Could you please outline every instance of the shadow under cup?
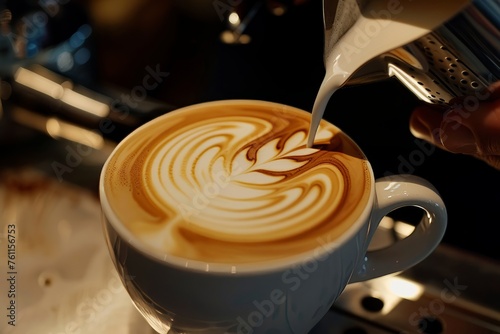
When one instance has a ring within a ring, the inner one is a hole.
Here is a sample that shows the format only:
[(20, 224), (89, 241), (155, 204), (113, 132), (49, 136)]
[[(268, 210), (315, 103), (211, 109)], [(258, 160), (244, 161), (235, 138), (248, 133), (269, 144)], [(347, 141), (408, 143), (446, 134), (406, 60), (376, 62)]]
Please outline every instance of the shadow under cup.
[[(271, 102), (235, 100), (204, 103), (180, 109), (160, 117), (135, 131), (119, 144), (106, 163), (101, 174), (100, 189), (105, 235), (113, 262), (134, 304), (152, 327), (159, 333), (307, 333), (325, 314), (348, 283), (365, 280), (403, 270), (421, 261), (437, 247), (445, 231), (447, 218), (445, 207), (435, 189), (424, 180), (410, 175), (391, 176), (375, 181), (372, 170), (362, 152), (350, 138), (333, 125), (323, 121), (317, 136), (317, 144), (312, 150), (305, 147), (310, 117), (310, 113)], [(404, 206), (419, 206), (427, 213), (410, 236), (385, 249), (367, 252), (369, 243), (381, 219), (390, 212)]]

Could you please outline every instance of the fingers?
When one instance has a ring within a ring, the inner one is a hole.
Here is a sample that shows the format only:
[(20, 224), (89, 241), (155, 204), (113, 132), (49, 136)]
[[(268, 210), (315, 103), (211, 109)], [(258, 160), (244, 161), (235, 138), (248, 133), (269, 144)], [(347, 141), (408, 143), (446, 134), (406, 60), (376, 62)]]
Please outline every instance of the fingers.
[(484, 161), (490, 165), (491, 166), (499, 170), (500, 170), (500, 155), (490, 155), (486, 156), (478, 157), (480, 159)]
[(498, 81), (489, 86), (490, 95), (487, 99), (491, 101), (495, 100), (500, 99), (500, 81)]
[(454, 101), (453, 106), (445, 113), (440, 106), (427, 105), (415, 108), (410, 120), (410, 130), (414, 136), (432, 143), (441, 148), (454, 153), (468, 154), (484, 161), (500, 170), (500, 81), (490, 87), (490, 91), (480, 99), (475, 96)]
[(443, 149), (445, 149), (441, 142), (441, 134), (442, 130), (440, 128), (443, 118), (444, 108), (434, 105), (423, 105), (416, 108), (413, 112), (410, 119), (410, 132), (416, 137), (429, 142)]
[(491, 155), (500, 155), (500, 100), (490, 102), (485, 102), (480, 104), (474, 109), (468, 112), (461, 106), (454, 107), (444, 115), (441, 125), (442, 130), (441, 139), (443, 146), (451, 152), (468, 154)]

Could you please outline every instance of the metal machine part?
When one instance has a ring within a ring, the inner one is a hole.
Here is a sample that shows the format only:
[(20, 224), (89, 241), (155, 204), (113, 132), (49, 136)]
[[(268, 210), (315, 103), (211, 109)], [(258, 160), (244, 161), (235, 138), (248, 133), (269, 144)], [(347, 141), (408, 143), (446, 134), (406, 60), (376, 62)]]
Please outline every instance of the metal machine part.
[[(7, 321), (0, 323), (2, 333), (32, 333), (47, 332), (60, 333), (78, 330), (82, 333), (150, 333), (154, 332), (135, 309), (113, 268), (104, 240), (101, 236), (99, 203), (96, 194), (80, 187), (48, 177), (35, 169), (2, 170), (0, 187), (0, 229), (6, 232), (0, 236), (0, 241), (6, 241), (8, 226), (24, 236), (16, 241), (16, 255), (19, 260), (15, 278), (19, 281), (16, 300), (16, 327), (9, 325)], [(434, 334), (487, 334), (500, 333), (500, 286), (500, 263), (442, 244), (424, 261), (406, 271), (360, 283), (350, 284), (310, 334), (380, 334), (411, 333)], [(413, 226), (391, 218), (384, 218), (371, 244), (372, 248), (384, 247), (413, 232)], [(90, 170), (81, 166), (74, 173), (87, 174)], [(9, 301), (7, 294), (1, 294), (0, 301), (3, 305)], [(0, 267), (5, 273), (7, 261), (1, 261)], [(4, 259), (8, 252), (2, 252), (0, 259)]]
[[(20, 58), (10, 46), (11, 39), (0, 40), (0, 67), (9, 59), (13, 60), (8, 68), (11, 72), (1, 72), (0, 92), (4, 109), (0, 108), (0, 116), (42, 131), (60, 140), (37, 144), (51, 146), (43, 158), (48, 160), (44, 170), (59, 180), (51, 184), (52, 196), (47, 196), (47, 188), (37, 189), (18, 169), (14, 169), (14, 176), (24, 180), (15, 182), (8, 178), (10, 185), (21, 182), (19, 202), (11, 201), (8, 210), (1, 210), (5, 215), (19, 209), (17, 217), (26, 219), (26, 225), (37, 221), (39, 230), (49, 233), (47, 240), (56, 239), (52, 253), (41, 261), (35, 247), (24, 247), (22, 270), (34, 274), (18, 276), (25, 281), (22, 295), (32, 318), (43, 319), (48, 331), (59, 332), (68, 329), (67, 325), (77, 323), (76, 329), (92, 328), (95, 332), (114, 333), (118, 329), (132, 333), (139, 331), (152, 333), (135, 311), (124, 291), (118, 288), (103, 244), (97, 241), (99, 204), (80, 188), (68, 190), (61, 181), (78, 182), (92, 189), (103, 162), (114, 145), (103, 140), (104, 134), (95, 134), (98, 127), (96, 112), (116, 108), (116, 126), (122, 115), (115, 101), (120, 101), (134, 113), (121, 97), (86, 86), (84, 78), (72, 75), (84, 73), (81, 66), (65, 72), (57, 69), (68, 69), (72, 59), (85, 60), (75, 56), (84, 44), (68, 54), (65, 49), (49, 48), (52, 61), (38, 63), (36, 44), (27, 49), (34, 58)], [(499, 300), (500, 264), (442, 244), (427, 260), (407, 271), (367, 282), (349, 285), (324, 318), (311, 334), (353, 334), (406, 333), (483, 334), (500, 333), (500, 307)], [(421, 98), (431, 103), (448, 103), (456, 96), (474, 94), (491, 82), (499, 80), (498, 13), (498, 1), (474, 1), (474, 8), (485, 3), (490, 3), (488, 20), (495, 29), (490, 30), (489, 49), (475, 47), (481, 39), (468, 37), (466, 51), (463, 47), (465, 36), (470, 36), (480, 25), (467, 28), (454, 21), (417, 41), (393, 51), (373, 62), (377, 73), (359, 77), (365, 82), (395, 76)], [(387, 220), (377, 237), (381, 245), (393, 242), (396, 233), (405, 233), (409, 226)], [(4, 11), (0, 16), (0, 28), (7, 29), (14, 18)], [(96, 107), (86, 111), (76, 106), (77, 98), (88, 98), (87, 102)], [(69, 165), (57, 173), (53, 164), (70, 160), (79, 166)], [(83, 264), (73, 273), (64, 271), (68, 264)], [(67, 201), (81, 205), (77, 210), (69, 210), (66, 206)], [(23, 325), (33, 325), (36, 332), (40, 330), (40, 323), (23, 321)], [(152, 101), (147, 110), (165, 111)], [(89, 151), (71, 144), (67, 140), (91, 147)], [(74, 253), (86, 260), (80, 262), (68, 257)], [(55, 97), (42, 90), (55, 87)], [(78, 236), (80, 242), (68, 242), (70, 235)], [(138, 111), (137, 115), (146, 115), (152, 118), (154, 113)], [(87, 243), (91, 243), (98, 251), (90, 252)], [(44, 186), (49, 183), (35, 180), (35, 184)], [(85, 153), (75, 160), (74, 152)], [(67, 200), (81, 197), (86, 199), (73, 202)], [(31, 22), (43, 16), (31, 15)], [(456, 29), (470, 33), (458, 35)], [(52, 215), (42, 216), (37, 209)], [(87, 321), (90, 315), (95, 316), (95, 321)], [(69, 46), (61, 41), (53, 45)], [(80, 305), (86, 313), (77, 312)], [(124, 124), (129, 129), (137, 124)], [(38, 157), (30, 151), (26, 156)], [(59, 247), (63, 241), (67, 251)], [(43, 151), (37, 146), (28, 149)], [(15, 131), (9, 131), (11, 135), (20, 135)], [(37, 241), (23, 238), (23, 242)], [(44, 230), (43, 225), (54, 228)], [(34, 81), (43, 84), (33, 86)], [(87, 296), (80, 291), (89, 291)], [(36, 207), (29, 199), (36, 201)], [(33, 303), (26, 302), (32, 297)]]
[[(463, 40), (452, 33), (458, 23), (462, 22), (472, 11), (477, 12), (476, 8), (472, 7), (439, 29), (419, 39), (405, 48), (421, 59), (424, 65), (420, 69), (410, 65), (401, 65), (390, 63), (388, 65), (389, 70), (388, 74), (397, 78), (410, 90), (422, 100), (426, 102), (439, 104), (448, 103), (455, 97), (468, 96), (480, 96), (488, 87), (492, 83), (500, 80), (500, 37), (500, 31), (498, 27), (490, 26), (492, 34), (497, 35), (490, 46), (484, 41), (482, 49), (475, 49), (473, 44)], [(462, 25), (464, 30), (469, 30), (470, 34), (464, 33), (463, 36), (471, 35), (481, 38), (477, 32), (480, 22), (476, 25)]]
[[(497, 297), (499, 292), (500, 267), (497, 263), (442, 244), (433, 254), (416, 266), (398, 274), (384, 277), (365, 282), (348, 285), (343, 293), (335, 303), (330, 312), (318, 326), (315, 333), (342, 334), (405, 333), (440, 334), (485, 334), (500, 333), (500, 304)], [(395, 230), (412, 232), (404, 222), (393, 222), (389, 220), (378, 231), (378, 242), (385, 244), (390, 243)]]
[[(93, 32), (83, 11), (76, 4), (55, 2), (47, 3), (16, 2), (2, 1), (0, 5), (0, 105), (3, 112), (2, 126), (8, 127), (18, 125), (44, 132), (52, 137), (49, 124), (64, 124), (100, 137), (99, 141), (108, 140), (118, 141), (138, 126), (160, 115), (175, 109), (176, 107), (150, 97), (149, 91), (158, 86), (168, 74), (155, 68), (145, 67), (146, 74), (143, 84), (128, 91), (102, 83), (96, 78)], [(64, 136), (64, 131), (55, 136), (71, 140), (72, 138)]]
[[(489, 85), (500, 80), (500, 2), (493, 0), (473, 0), (465, 9), (430, 33), (406, 45), (374, 58), (364, 65), (349, 78), (346, 85), (362, 84), (392, 77), (396, 78), (420, 99), (428, 103), (443, 104), (450, 104), (456, 97), (475, 96), (481, 99)], [(336, 29), (341, 32), (347, 30), (351, 22), (347, 22)], [(349, 2), (357, 4), (356, 8), (363, 5), (362, 1), (353, 0)], [(330, 6), (336, 1), (323, 1)], [(331, 29), (326, 32), (332, 34), (335, 29)], [(325, 24), (329, 24), (328, 19), (325, 15)], [(341, 0), (338, 5), (344, 4)]]

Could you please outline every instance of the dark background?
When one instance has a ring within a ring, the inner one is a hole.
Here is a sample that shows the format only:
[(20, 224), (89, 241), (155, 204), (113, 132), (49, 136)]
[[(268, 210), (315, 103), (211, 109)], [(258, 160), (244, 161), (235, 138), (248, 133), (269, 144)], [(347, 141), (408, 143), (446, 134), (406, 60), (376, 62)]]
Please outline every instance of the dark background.
[[(148, 92), (150, 98), (178, 107), (205, 101), (225, 99), (256, 99), (279, 102), (308, 110), (312, 108), (315, 96), (324, 74), (322, 58), (323, 44), (321, 1), (313, 0), (304, 5), (292, 7), (282, 16), (275, 16), (263, 5), (245, 31), (252, 39), (248, 45), (229, 45), (220, 42), (219, 36), (227, 24), (219, 18), (214, 6), (218, 1), (206, 1), (198, 10), (194, 10), (196, 1), (140, 1), (128, 12), (121, 14), (120, 2), (112, 0), (100, 1), (79, 1), (61, 2), (60, 11), (49, 23), (47, 45), (64, 41), (82, 23), (88, 22), (93, 28), (91, 67), (85, 68), (85, 74), (76, 78), (85, 78), (85, 83), (115, 85), (129, 91), (142, 83), (146, 65), (170, 73), (157, 88)], [(500, 220), (500, 172), (471, 157), (444, 152), (414, 138), (409, 131), (409, 117), (412, 110), (419, 102), (406, 88), (392, 78), (380, 82), (341, 88), (331, 99), (324, 117), (344, 130), (359, 144), (370, 160), (376, 177), (400, 173), (411, 173), (428, 179), (438, 190), (447, 206), (449, 217), (448, 229), (443, 242), (495, 260), (500, 260), (500, 249), (497, 231)], [(24, 10), (16, 0), (10, 3), (11, 8), (17, 7), (18, 14)], [(43, 145), (37, 136), (32, 142), (23, 142), (23, 145)], [(235, 1), (245, 13), (245, 2)], [(17, 147), (6, 153), (19, 153), (22, 149)], [(97, 186), (95, 176), (90, 183), (91, 188)], [(10, 163), (4, 156), (2, 165)]]
[[(376, 177), (400, 173), (409, 173), (426, 178), (438, 189), (448, 209), (449, 223), (444, 242), (500, 261), (499, 235), (495, 232), (500, 222), (500, 172), (471, 157), (444, 152), (413, 137), (409, 130), (409, 117), (412, 110), (419, 102), (408, 90), (395, 80), (389, 79), (383, 82), (344, 88), (334, 94), (323, 117), (346, 131), (362, 148), (370, 160)], [(209, 100), (240, 98), (260, 99), (284, 103), (311, 111), (318, 88), (323, 78), (324, 70), (322, 59), (323, 43), (321, 6), (316, 2), (292, 9), (282, 17), (275, 17), (263, 11), (248, 31), (253, 41), (247, 45), (223, 45), (217, 42), (204, 59), (210, 59), (199, 70), (200, 78), (205, 81), (204, 88), (188, 103)], [(175, 84), (175, 67), (172, 71), (172, 84)], [(408, 214), (408, 218), (413, 219), (413, 213), (402, 213), (403, 217)], [(190, 55), (195, 62), (196, 53)], [(195, 30), (191, 36), (197, 36)]]

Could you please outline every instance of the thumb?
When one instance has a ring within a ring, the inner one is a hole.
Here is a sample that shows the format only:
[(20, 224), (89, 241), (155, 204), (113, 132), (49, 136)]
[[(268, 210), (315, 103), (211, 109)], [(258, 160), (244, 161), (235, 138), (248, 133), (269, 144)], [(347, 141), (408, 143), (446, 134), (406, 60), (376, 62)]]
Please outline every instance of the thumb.
[(481, 103), (475, 110), (465, 111), (463, 106), (453, 108), (445, 114), (442, 122), (440, 126), (442, 130), (440, 134), (441, 144), (448, 150), (452, 152), (485, 156), (490, 155), (500, 155), (500, 99), (494, 101)]
[(481, 103), (477, 108), (469, 113), (465, 113), (463, 107), (457, 107), (452, 109), (445, 115), (441, 124), (440, 138), (441, 144), (446, 150), (456, 153), (468, 154), (480, 159), (497, 169), (500, 169), (500, 99), (494, 101)]

